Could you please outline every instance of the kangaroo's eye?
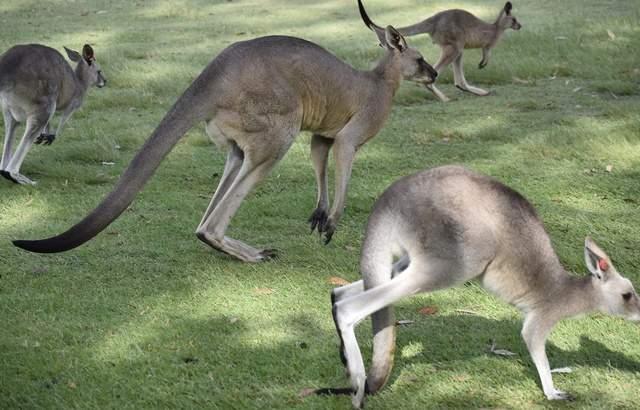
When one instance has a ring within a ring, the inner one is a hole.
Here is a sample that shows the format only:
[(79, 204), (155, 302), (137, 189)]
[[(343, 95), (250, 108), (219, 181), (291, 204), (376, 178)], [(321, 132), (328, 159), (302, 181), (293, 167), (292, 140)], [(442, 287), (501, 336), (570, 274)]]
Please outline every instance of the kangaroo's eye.
[(625, 301), (629, 301), (631, 299), (632, 295), (632, 294), (633, 293), (629, 292), (622, 295), (622, 296)]

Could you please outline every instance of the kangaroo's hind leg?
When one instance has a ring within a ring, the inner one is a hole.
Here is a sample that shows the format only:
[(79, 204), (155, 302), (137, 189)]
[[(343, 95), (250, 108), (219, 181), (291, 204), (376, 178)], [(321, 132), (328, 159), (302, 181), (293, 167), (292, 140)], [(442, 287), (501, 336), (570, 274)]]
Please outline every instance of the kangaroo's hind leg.
[[(441, 54), (437, 62), (433, 67), (439, 75), (448, 66), (462, 53), (462, 48), (451, 44), (442, 46)], [(441, 91), (436, 88), (435, 83), (433, 83), (426, 86), (441, 102), (448, 102), (453, 101), (445, 96)], [(455, 72), (454, 77), (455, 79)]]
[(13, 146), (18, 126), (20, 125), (19, 121), (14, 118), (9, 109), (3, 107), (3, 113), (6, 131), (5, 136), (3, 152), (2, 157), (0, 164), (0, 171), (4, 171), (7, 167), (13, 153)]
[[(32, 185), (36, 184), (36, 182), (19, 173), (20, 167), (32, 145), (45, 126), (50, 120), (53, 115), (53, 109), (50, 113), (45, 110), (39, 110), (36, 114), (28, 117), (26, 123), (26, 127), (25, 132), (15, 152), (12, 156), (10, 152), (15, 137), (16, 127), (11, 130), (8, 129), (8, 141), (5, 141), (5, 147), (3, 151), (2, 170), (0, 171), (3, 177), (19, 184)], [(5, 156), (10, 156), (7, 162)], [(10, 146), (6, 146), (9, 141)], [(14, 124), (17, 128), (17, 123)]]
[[(196, 232), (198, 238), (215, 249), (247, 262), (262, 262), (270, 260), (275, 256), (275, 252), (268, 250), (258, 250), (238, 240), (224, 236), (232, 218), (239, 208), (244, 199), (255, 185), (266, 176), (269, 172), (281, 159), (288, 150), (296, 137), (298, 130), (295, 126), (281, 126), (282, 137), (273, 138), (274, 131), (270, 134), (259, 133), (249, 136), (242, 136), (246, 149), (242, 150), (239, 144), (232, 142), (233, 146), (228, 150), (228, 160), (224, 174), (207, 210)], [(271, 145), (267, 148), (258, 145), (275, 141), (279, 143), (278, 147)]]
[(472, 93), (477, 95), (484, 96), (490, 94), (490, 92), (480, 88), (468, 84), (466, 80), (463, 72), (462, 63), (462, 53), (453, 61), (454, 77), (454, 81), (457, 88), (464, 91)]

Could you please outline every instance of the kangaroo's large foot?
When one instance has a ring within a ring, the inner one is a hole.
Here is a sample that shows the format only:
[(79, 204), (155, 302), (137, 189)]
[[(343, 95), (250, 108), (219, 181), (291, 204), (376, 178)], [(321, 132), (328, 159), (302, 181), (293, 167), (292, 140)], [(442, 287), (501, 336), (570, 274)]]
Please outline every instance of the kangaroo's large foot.
[(35, 144), (51, 145), (56, 138), (56, 134), (47, 134), (43, 133), (36, 139)]
[(256, 249), (238, 240), (225, 236), (223, 237), (221, 241), (212, 237), (205, 231), (201, 232), (197, 232), (196, 234), (199, 239), (216, 250), (226, 253), (244, 262), (266, 262), (272, 260), (277, 256), (277, 252), (275, 249), (263, 250)]
[(463, 91), (467, 92), (481, 96), (485, 96), (491, 94), (491, 92), (480, 88), (469, 85), (464, 86), (462, 85), (456, 85), (457, 88)]
[(21, 184), (24, 185), (33, 185), (37, 184), (37, 182), (30, 179), (19, 173), (12, 173), (8, 171), (4, 170), (3, 169), (0, 173), (3, 177), (15, 183)]
[(571, 402), (576, 400), (575, 399), (571, 393), (572, 392), (558, 391), (560, 390), (555, 390), (550, 393), (546, 395), (548, 400), (562, 400)]

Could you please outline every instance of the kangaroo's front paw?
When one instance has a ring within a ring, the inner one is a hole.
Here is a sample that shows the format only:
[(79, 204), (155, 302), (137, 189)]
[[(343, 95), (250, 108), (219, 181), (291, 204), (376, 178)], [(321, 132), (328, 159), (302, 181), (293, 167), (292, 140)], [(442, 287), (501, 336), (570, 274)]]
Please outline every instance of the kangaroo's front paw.
[(56, 134), (47, 134), (43, 133), (36, 139), (35, 144), (51, 145), (56, 138)]
[(325, 237), (324, 244), (327, 245), (331, 240), (335, 230), (335, 224), (328, 222), (329, 223), (325, 223), (325, 231), (324, 229)]
[(325, 210), (320, 208), (316, 208), (310, 216), (307, 221), (307, 222), (311, 224), (310, 233), (312, 233), (317, 228), (319, 236), (324, 232), (325, 224), (328, 218), (328, 214)]

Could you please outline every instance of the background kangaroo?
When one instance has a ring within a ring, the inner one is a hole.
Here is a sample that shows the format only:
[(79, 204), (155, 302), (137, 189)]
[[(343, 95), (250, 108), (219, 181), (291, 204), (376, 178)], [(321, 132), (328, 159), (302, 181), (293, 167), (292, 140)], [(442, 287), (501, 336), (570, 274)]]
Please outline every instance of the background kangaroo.
[[(480, 70), (488, 64), (491, 51), (500, 40), (505, 30), (510, 29), (518, 30), (522, 27), (511, 13), (512, 7), (511, 2), (507, 2), (499, 14), (495, 22), (491, 24), (479, 19), (467, 11), (458, 9), (446, 10), (416, 24), (397, 29), (403, 36), (411, 36), (426, 33), (430, 36), (433, 43), (441, 47), (441, 55), (433, 68), (440, 74), (449, 64), (453, 63), (454, 73), (454, 82), (457, 88), (479, 95), (488, 95), (488, 91), (468, 84), (464, 76), (462, 65), (462, 54), (464, 49), (482, 48), (483, 57), (479, 65)], [(379, 26), (375, 25), (368, 17), (360, 0), (358, 0), (361, 16), (366, 25), (374, 30), (382, 30)], [(436, 88), (433, 83), (426, 87), (432, 92), (443, 102), (452, 101)]]
[[(34, 141), (38, 144), (50, 145), (59, 134), (63, 126), (77, 108), (83, 104), (87, 90), (94, 85), (102, 87), (107, 83), (95, 59), (92, 47), (88, 45), (83, 46), (82, 55), (65, 47), (69, 59), (76, 63), (75, 73), (60, 53), (52, 48), (37, 44), (18, 45), (11, 48), (0, 57), (0, 100), (2, 104), (6, 133), (2, 158), (0, 165), (0, 174), (11, 181), (22, 184), (33, 184), (37, 183), (19, 173), (20, 167)], [(25, 132), (14, 155), (13, 146), (18, 125), (26, 122)], [(54, 134), (50, 134), (50, 123), (56, 110), (62, 110), (62, 115), (57, 129)]]
[[(190, 86), (169, 111), (135, 157), (110, 194), (80, 222), (59, 236), (42, 241), (14, 241), (15, 245), (34, 252), (58, 252), (71, 249), (87, 241), (104, 229), (125, 210), (151, 175), (187, 130), (203, 120), (206, 124), (206, 131), (217, 146), (227, 148), (227, 163), (217, 189), (196, 231), (197, 237), (215, 249), (249, 262), (267, 261), (275, 255), (273, 251), (257, 249), (224, 235), (233, 216), (252, 187), (276, 165), (289, 149), (300, 130), (314, 131), (311, 142), (312, 161), (318, 179), (318, 204), (309, 219), (312, 232), (316, 228), (329, 241), (344, 210), (350, 176), (355, 152), (380, 129), (388, 116), (393, 97), (405, 77), (426, 85), (432, 83), (438, 75), (418, 52), (408, 47), (403, 37), (390, 26), (383, 36), (387, 51), (378, 66), (371, 73), (355, 70), (319, 46), (301, 39), (282, 36), (263, 37), (233, 44), (220, 53)], [(327, 215), (328, 204), (327, 167), (329, 149), (334, 146), (335, 198), (331, 214)]]
[[(332, 292), (332, 312), (341, 343), (341, 357), (349, 377), (355, 408), (361, 407), (365, 393), (374, 394), (384, 386), (392, 368), (395, 346), (395, 323), (392, 304), (400, 299), (420, 293), (441, 290), (475, 278), (491, 293), (525, 313), (522, 335), (538, 371), (544, 393), (549, 400), (570, 398), (567, 394), (554, 388), (549, 364), (545, 351), (546, 338), (560, 319), (598, 311), (622, 317), (640, 324), (640, 300), (629, 280), (619, 275), (608, 256), (587, 236), (585, 243), (585, 259), (590, 275), (573, 277), (564, 271), (553, 249), (542, 222), (532, 205), (516, 191), (497, 181), (459, 166), (444, 166), (409, 176), (395, 182), (381, 196), (372, 209), (366, 229), (360, 259), (362, 280), (336, 289)], [(354, 331), (355, 325), (371, 314), (374, 335), (372, 364), (368, 379)]]

